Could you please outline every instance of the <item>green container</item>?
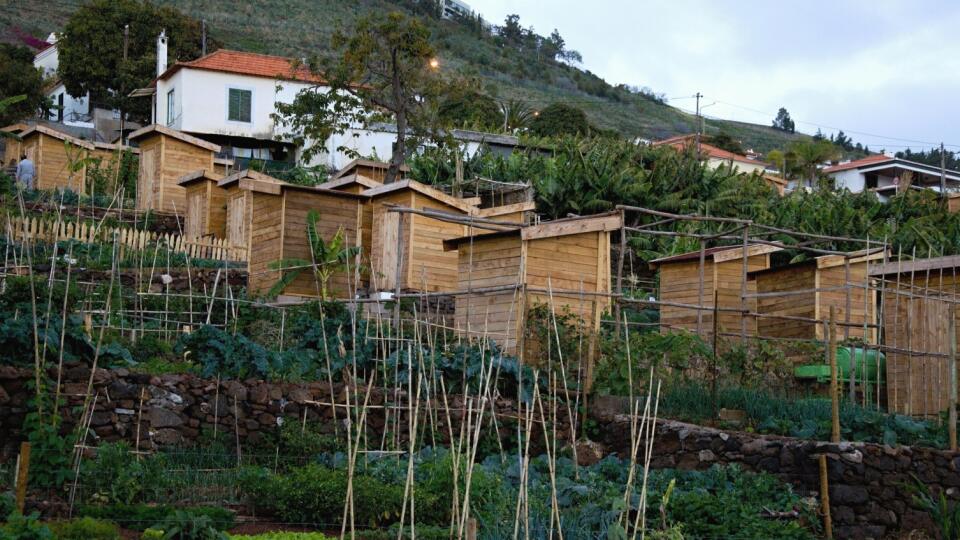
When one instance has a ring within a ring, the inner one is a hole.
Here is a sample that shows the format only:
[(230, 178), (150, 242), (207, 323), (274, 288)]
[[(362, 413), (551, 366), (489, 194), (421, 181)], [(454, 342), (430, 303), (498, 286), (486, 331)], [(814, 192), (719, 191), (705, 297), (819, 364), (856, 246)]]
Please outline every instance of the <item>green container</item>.
[[(885, 380), (885, 356), (879, 351), (853, 347), (852, 351), (855, 365), (854, 372), (857, 382), (864, 381), (864, 370), (866, 370), (866, 382), (868, 386), (876, 384), (879, 371), (881, 385)], [(822, 364), (797, 366), (795, 370), (795, 377), (802, 379), (816, 379), (818, 383), (830, 382), (830, 366)], [(838, 376), (840, 382), (849, 382), (851, 347), (838, 347), (837, 352)]]

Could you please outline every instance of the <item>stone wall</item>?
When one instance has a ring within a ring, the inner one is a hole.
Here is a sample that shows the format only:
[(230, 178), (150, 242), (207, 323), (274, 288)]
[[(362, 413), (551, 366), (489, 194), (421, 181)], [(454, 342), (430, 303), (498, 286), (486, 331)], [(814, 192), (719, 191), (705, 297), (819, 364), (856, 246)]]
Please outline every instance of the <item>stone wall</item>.
[[(919, 529), (934, 533), (930, 517), (912, 505), (910, 493), (905, 489), (915, 475), (937, 491), (944, 490), (953, 501), (960, 497), (960, 455), (941, 450), (858, 443), (830, 443), (719, 430), (671, 421), (658, 421), (652, 462), (653, 468), (705, 469), (715, 464), (738, 464), (747, 470), (769, 472), (794, 485), (801, 493), (819, 497), (818, 455), (827, 455), (832, 514), (837, 538), (881, 538), (903, 531)], [(100, 441), (137, 440), (138, 425), (141, 450), (190, 442), (215, 424), (222, 433), (237, 433), (243, 441), (252, 442), (285, 421), (321, 420), (321, 426), (332, 433), (331, 389), (324, 383), (269, 383), (255, 380), (218, 382), (187, 375), (152, 376), (121, 370), (98, 370), (93, 378), (97, 406), (91, 420), (92, 431)], [(31, 393), (28, 386), (32, 371), (0, 366), (0, 460), (12, 460), (21, 436), (21, 428)], [(630, 445), (630, 419), (620, 401), (597, 399), (590, 408), (599, 430), (596, 443), (578, 445), (580, 460), (586, 464), (612, 452), (626, 457)], [(70, 429), (82, 404), (90, 369), (73, 365), (64, 371), (65, 429)], [(368, 428), (380, 434), (384, 426), (383, 409), (372, 408), (368, 414)], [(515, 402), (498, 398), (494, 408), (503, 418), (517, 417)], [(370, 405), (406, 399), (404, 390), (396, 389), (397, 396), (386, 396), (378, 389), (371, 394)], [(456, 433), (464, 405), (462, 399), (455, 395), (448, 401)], [(332, 392), (340, 403), (345, 402), (345, 388), (337, 383)], [(513, 424), (501, 420), (501, 430), (513, 431)], [(560, 432), (558, 438), (567, 439), (567, 433)], [(558, 407), (559, 418), (565, 408)]]

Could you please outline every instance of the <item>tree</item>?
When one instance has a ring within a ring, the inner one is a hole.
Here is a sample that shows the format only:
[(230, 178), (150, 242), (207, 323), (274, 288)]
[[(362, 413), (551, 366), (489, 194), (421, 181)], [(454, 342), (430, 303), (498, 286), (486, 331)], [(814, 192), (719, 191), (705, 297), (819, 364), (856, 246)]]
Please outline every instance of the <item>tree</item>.
[(524, 32), (525, 32), (519, 22), (519, 15), (515, 14), (508, 14), (505, 19), (504, 25), (498, 28), (498, 32), (501, 37), (509, 43), (518, 44), (522, 43)]
[(528, 106), (525, 102), (518, 100), (509, 100), (500, 104), (500, 109), (503, 120), (503, 132), (514, 132), (514, 131), (527, 128), (534, 117), (534, 110)]
[(277, 103), (274, 118), (279, 124), (291, 128), (293, 132), (289, 134), (295, 143), (305, 147), (304, 156), (307, 160), (325, 149), (323, 144), (332, 134), (343, 133), (346, 129), (391, 115), (396, 125), (397, 133), (385, 181), (391, 182), (398, 177), (399, 169), (416, 146), (411, 143), (429, 136), (437, 137), (436, 106), (454, 85), (446, 83), (434, 67), (435, 51), (429, 40), (429, 31), (418, 19), (410, 18), (397, 11), (384, 15), (376, 14), (363, 17), (354, 24), (351, 33), (335, 32), (331, 40), (331, 47), (334, 53), (329, 59), (312, 61), (311, 69), (322, 76), (326, 82), (300, 91), (291, 104)]
[(9, 102), (0, 113), (0, 125), (5, 126), (36, 114), (42, 109), (46, 109), (47, 101), (42, 89), (42, 72), (33, 66), (33, 54), (29, 49), (8, 44), (0, 44), (0, 102), (17, 96), (23, 96)]
[(789, 146), (788, 152), (790, 157), (789, 161), (793, 162), (802, 178), (812, 187), (815, 183), (819, 170), (819, 165), (840, 157), (840, 150), (832, 143), (826, 140), (814, 141), (796, 141)]
[[(59, 62), (58, 74), (70, 95), (81, 96), (89, 92), (93, 103), (129, 113), (132, 119), (142, 121), (149, 119), (151, 105), (148, 99), (127, 97), (131, 91), (147, 86), (156, 75), (156, 40), (162, 30), (168, 37), (168, 63), (195, 59), (201, 55), (201, 28), (199, 22), (184, 15), (175, 9), (139, 0), (94, 0), (79, 8), (69, 19), (58, 42)], [(129, 25), (126, 60), (124, 58), (124, 27)], [(218, 48), (216, 41), (208, 37), (207, 44), (208, 51)]]
[(716, 135), (709, 137), (708, 143), (712, 145), (724, 150), (737, 154), (744, 154), (744, 150), (740, 141), (735, 139), (728, 133), (723, 131), (722, 131)]
[(560, 103), (554, 103), (541, 110), (530, 123), (530, 130), (534, 135), (545, 137), (580, 134), (585, 135), (589, 133), (590, 126), (584, 111), (572, 106)]
[(486, 130), (498, 130), (502, 125), (502, 115), (499, 104), (491, 97), (479, 91), (472, 89), (464, 89), (451, 92), (441, 103), (438, 110), (438, 118), (445, 126)]
[(791, 118), (788, 111), (783, 107), (781, 107), (778, 112), (772, 124), (773, 128), (792, 133), (795, 133), (795, 123)]

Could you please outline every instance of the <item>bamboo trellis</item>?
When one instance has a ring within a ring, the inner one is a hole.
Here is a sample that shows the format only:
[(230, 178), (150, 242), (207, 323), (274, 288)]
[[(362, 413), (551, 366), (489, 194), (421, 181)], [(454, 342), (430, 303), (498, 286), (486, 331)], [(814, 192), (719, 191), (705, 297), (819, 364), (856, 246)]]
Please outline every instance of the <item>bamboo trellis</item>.
[(121, 247), (140, 250), (153, 246), (167, 246), (172, 252), (181, 253), (193, 258), (227, 261), (244, 261), (248, 258), (246, 247), (232, 245), (224, 239), (201, 237), (187, 237), (170, 233), (161, 234), (154, 232), (122, 227), (105, 227), (86, 222), (71, 222), (57, 221), (35, 217), (8, 216), (3, 228), (15, 243), (26, 240), (55, 241), (64, 241), (73, 240), (85, 243), (91, 243), (117, 240)]

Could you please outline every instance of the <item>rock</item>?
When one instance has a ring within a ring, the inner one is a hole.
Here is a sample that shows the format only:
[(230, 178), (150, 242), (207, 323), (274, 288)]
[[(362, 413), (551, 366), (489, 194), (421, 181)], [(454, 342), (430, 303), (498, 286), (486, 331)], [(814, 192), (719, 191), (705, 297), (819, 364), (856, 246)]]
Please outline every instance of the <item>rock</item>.
[(0, 405), (4, 405), (10, 402), (10, 397), (9, 395), (3, 387), (0, 387)]
[(751, 440), (743, 443), (740, 450), (744, 455), (757, 454), (762, 453), (765, 446), (765, 440), (758, 438)]
[(832, 519), (838, 524), (851, 524), (855, 522), (855, 512), (850, 506), (831, 505)]
[(312, 401), (313, 398), (309, 390), (302, 388), (295, 388), (290, 391), (289, 396), (290, 400), (298, 404), (303, 404), (308, 401)]
[(276, 425), (276, 417), (268, 413), (263, 413), (258, 416), (257, 420), (261, 426), (269, 426), (271, 427)]
[(716, 457), (712, 450), (704, 449), (706, 450), (701, 450), (698, 454), (699, 461), (708, 463), (716, 461)]
[(113, 418), (113, 414), (108, 411), (99, 411), (93, 413), (90, 418), (90, 425), (95, 427), (99, 426), (103, 426), (111, 423)]
[(231, 403), (235, 399), (239, 402), (246, 401), (248, 396), (247, 389), (239, 381), (231, 380), (223, 383), (223, 393), (230, 398)]
[(869, 494), (866, 488), (862, 486), (840, 484), (831, 486), (830, 493), (830, 499), (832, 503), (842, 504), (857, 505), (865, 503), (869, 501)]
[(138, 398), (140, 394), (138, 387), (123, 380), (119, 379), (111, 383), (108, 387), (108, 391), (112, 399), (121, 399)]
[(863, 459), (863, 454), (858, 450), (854, 450), (854, 451), (841, 454), (841, 458), (849, 462), (854, 463), (862, 463)]
[(119, 415), (134, 415), (135, 413), (136, 412), (132, 409), (126, 408), (116, 408), (114, 412)]
[(576, 452), (578, 464), (582, 466), (590, 466), (596, 463), (602, 459), (606, 453), (605, 447), (599, 443), (587, 439), (583, 439), (576, 442)]
[(154, 407), (150, 409), (148, 417), (150, 424), (153, 429), (162, 428), (180, 427), (184, 423), (182, 418), (176, 413), (161, 407)]
[(183, 438), (179, 431), (167, 428), (150, 432), (151, 440), (158, 445), (173, 445), (183, 443)]

